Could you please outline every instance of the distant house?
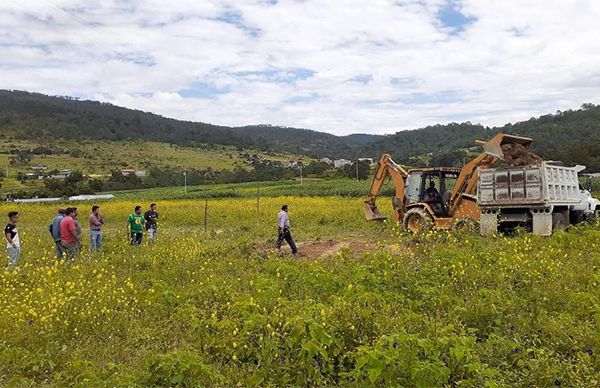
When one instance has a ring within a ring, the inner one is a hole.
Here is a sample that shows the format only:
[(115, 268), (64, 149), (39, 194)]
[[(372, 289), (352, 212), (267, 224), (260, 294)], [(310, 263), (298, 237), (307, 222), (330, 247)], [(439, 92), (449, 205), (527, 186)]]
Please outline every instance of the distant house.
[(34, 173), (28, 173), (23, 176), (24, 181), (25, 180), (34, 180), (43, 179), (46, 177), (42, 174)]
[(48, 179), (66, 179), (70, 174), (69, 172), (69, 174), (62, 172), (61, 172), (47, 176)]
[(336, 159), (338, 160), (334, 160), (334, 167), (337, 168), (341, 168), (347, 165), (351, 165), (352, 163), (352, 161), (351, 160), (343, 159)]
[(87, 177), (93, 179), (99, 179), (112, 176), (109, 174), (88, 174)]
[(298, 160), (291, 160), (290, 162), (289, 160), (287, 167), (290, 168), (300, 168), (298, 167), (302, 166), (302, 162)]
[(35, 165), (30, 167), (32, 168), (30, 169), (35, 170), (41, 171), (43, 170), (47, 170), (48, 167), (44, 165)]
[(333, 161), (330, 159), (326, 157), (319, 159), (319, 162), (323, 163), (332, 164), (333, 164)]
[(129, 176), (133, 175), (139, 178), (142, 178), (146, 176), (146, 172), (144, 171), (139, 171), (132, 169), (122, 169), (121, 172), (123, 176)]
[(373, 158), (359, 158), (358, 161), (361, 162), (367, 162), (371, 165), (375, 164), (374, 163)]

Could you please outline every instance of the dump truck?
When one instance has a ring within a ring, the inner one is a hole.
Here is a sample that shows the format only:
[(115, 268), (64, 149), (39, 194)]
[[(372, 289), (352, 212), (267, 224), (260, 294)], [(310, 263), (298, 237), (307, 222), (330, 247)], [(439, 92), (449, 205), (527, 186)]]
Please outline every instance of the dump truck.
[(423, 168), (407, 170), (393, 161), (389, 154), (384, 154), (379, 161), (371, 186), (369, 195), (364, 204), (365, 217), (369, 220), (382, 220), (388, 218), (379, 212), (376, 201), (389, 177), (393, 181), (395, 188), (392, 204), (395, 221), (402, 223), (405, 228), (411, 232), (416, 233), (431, 229), (469, 229), (476, 228), (480, 218), (480, 212), (477, 202), (478, 173), (480, 169), (493, 168), (499, 161), (510, 160), (513, 155), (505, 155), (505, 150), (509, 151), (526, 149), (533, 140), (529, 138), (509, 135), (499, 133), (487, 142), (476, 140), (476, 144), (483, 146), (484, 151), (461, 168), (445, 167)]
[(537, 235), (548, 236), (555, 231), (580, 222), (598, 217), (600, 210), (600, 201), (592, 197), (589, 191), (580, 187), (578, 174), (585, 169), (585, 166), (566, 167), (547, 162), (534, 165), (492, 168), (480, 168), (477, 195), (477, 200), (480, 211), (480, 231), (483, 236), (499, 231), (510, 232), (519, 226)]

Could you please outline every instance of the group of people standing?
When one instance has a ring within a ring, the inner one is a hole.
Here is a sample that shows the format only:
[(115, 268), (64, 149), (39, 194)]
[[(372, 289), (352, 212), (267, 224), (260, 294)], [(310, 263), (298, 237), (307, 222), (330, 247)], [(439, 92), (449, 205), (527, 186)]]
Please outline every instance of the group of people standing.
[[(54, 241), (57, 259), (65, 258), (70, 260), (76, 257), (83, 247), (82, 238), (82, 228), (78, 219), (79, 213), (76, 207), (60, 208), (56, 215), (48, 226), (48, 230)], [(156, 204), (152, 203), (149, 210), (142, 215), (142, 209), (140, 205), (135, 206), (133, 213), (128, 216), (126, 229), (127, 237), (131, 245), (141, 245), (145, 230), (148, 237), (148, 243), (152, 244), (157, 236), (159, 215)], [(19, 213), (11, 210), (8, 214), (9, 221), (4, 230), (5, 238), (7, 243), (6, 248), (9, 259), (9, 266), (16, 266), (20, 257), (20, 240), (17, 225), (19, 218)], [(91, 213), (89, 217), (89, 249), (96, 252), (101, 250), (103, 241), (102, 232), (105, 222), (98, 205), (94, 205), (91, 209)], [(288, 205), (283, 205), (278, 215), (278, 235), (276, 247), (279, 252), (284, 241), (288, 243), (294, 256), (297, 254), (298, 250), (291, 234), (290, 222), (288, 214)]]
[[(70, 260), (76, 257), (83, 247), (82, 236), (82, 227), (78, 218), (79, 212), (76, 207), (60, 208), (48, 226), (48, 230), (54, 242), (57, 259), (65, 258)], [(152, 245), (157, 235), (159, 214), (156, 209), (157, 205), (152, 203), (149, 210), (142, 215), (142, 207), (138, 205), (134, 208), (134, 212), (127, 217), (127, 238), (131, 245), (142, 245), (144, 229), (148, 236), (148, 243)], [(4, 230), (5, 239), (7, 243), (6, 248), (9, 259), (9, 268), (17, 265), (20, 259), (21, 247), (19, 233), (17, 226), (20, 216), (18, 212), (12, 210), (8, 215), (9, 221)], [(94, 205), (91, 209), (91, 213), (89, 217), (89, 250), (97, 252), (101, 250), (103, 238), (102, 232), (105, 222), (98, 205)]]

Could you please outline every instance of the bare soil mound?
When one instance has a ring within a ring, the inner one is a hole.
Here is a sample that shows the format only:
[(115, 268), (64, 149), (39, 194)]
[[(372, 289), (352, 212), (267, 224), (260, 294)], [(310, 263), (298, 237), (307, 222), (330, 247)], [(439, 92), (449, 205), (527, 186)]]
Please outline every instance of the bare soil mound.
[[(328, 241), (319, 241), (297, 242), (298, 250), (297, 259), (304, 260), (313, 260), (325, 258), (337, 254), (343, 250), (352, 257), (359, 257), (366, 253), (377, 251), (377, 245), (371, 242), (355, 240), (347, 241), (326, 240)], [(276, 250), (272, 244), (254, 244), (254, 250), (265, 256), (276, 253)], [(281, 250), (282, 256), (291, 256), (290, 247), (284, 243)]]
[(501, 146), (501, 148), (504, 154), (506, 164), (509, 166), (516, 166), (539, 165), (542, 163), (543, 159), (533, 152), (527, 148), (520, 144), (505, 144)]
[(374, 252), (378, 249), (374, 243), (362, 241), (343, 241), (327, 240), (329, 241), (313, 242), (304, 242), (298, 244), (298, 257), (304, 259), (317, 259), (331, 256), (343, 250), (348, 250), (348, 253), (353, 256), (360, 256), (368, 252)]

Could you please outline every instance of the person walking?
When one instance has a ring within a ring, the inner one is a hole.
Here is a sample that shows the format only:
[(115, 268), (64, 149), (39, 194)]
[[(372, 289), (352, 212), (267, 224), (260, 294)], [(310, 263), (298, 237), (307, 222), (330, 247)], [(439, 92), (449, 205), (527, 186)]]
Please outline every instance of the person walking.
[(62, 259), (63, 255), (63, 250), (61, 242), (60, 233), (60, 221), (64, 218), (65, 214), (65, 208), (60, 208), (54, 218), (48, 226), (48, 229), (52, 237), (55, 244), (56, 252), (57, 259)]
[(65, 216), (60, 223), (60, 234), (62, 247), (67, 259), (72, 260), (77, 256), (81, 249), (80, 226), (79, 229), (79, 234), (75, 219), (77, 212), (77, 208), (67, 208), (65, 211)]
[(134, 209), (134, 213), (130, 214), (127, 220), (127, 235), (130, 240), (131, 245), (141, 245), (143, 238), (143, 228), (146, 221), (141, 214), (141, 206), (137, 205)]
[(290, 226), (290, 222), (288, 214), (288, 205), (283, 205), (278, 215), (278, 237), (276, 247), (279, 252), (281, 251), (281, 246), (284, 240), (287, 242), (291, 249), (294, 256), (296, 256), (297, 252), (297, 247), (295, 243), (291, 234)]
[(9, 267), (13, 267), (17, 265), (20, 257), (20, 241), (19, 234), (17, 228), (17, 223), (19, 219), (19, 215), (17, 211), (12, 211), (8, 213), (8, 217), (9, 221), (4, 230), (5, 238), (7, 242), (6, 248), (8, 255), (9, 260), (8, 265)]
[(102, 244), (102, 235), (101, 231), (104, 224), (103, 216), (100, 213), (100, 207), (95, 204), (92, 208), (92, 212), (89, 217), (90, 237), (89, 247), (91, 251), (100, 251)]
[(152, 244), (156, 238), (157, 230), (157, 222), (159, 215), (156, 209), (157, 204), (152, 203), (149, 210), (144, 213), (144, 218), (146, 222), (146, 229), (148, 237), (148, 244)]

